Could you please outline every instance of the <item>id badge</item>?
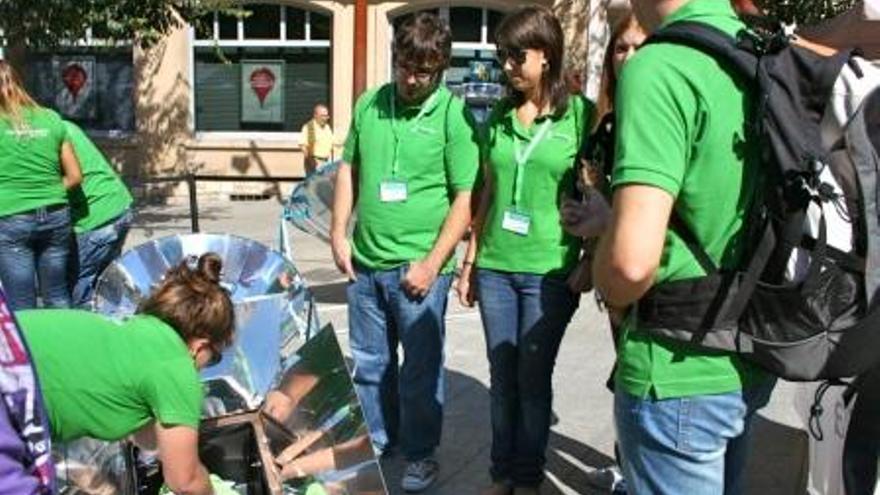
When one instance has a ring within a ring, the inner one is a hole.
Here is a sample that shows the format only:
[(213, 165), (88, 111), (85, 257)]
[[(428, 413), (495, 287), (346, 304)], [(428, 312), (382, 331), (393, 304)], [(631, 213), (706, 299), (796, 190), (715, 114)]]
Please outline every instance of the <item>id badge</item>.
[(402, 202), (407, 200), (408, 194), (407, 185), (406, 181), (389, 179), (381, 182), (380, 187), (380, 200), (383, 202)]
[(509, 208), (504, 211), (502, 222), (502, 229), (524, 236), (528, 235), (530, 226), (530, 216), (526, 213), (513, 208)]

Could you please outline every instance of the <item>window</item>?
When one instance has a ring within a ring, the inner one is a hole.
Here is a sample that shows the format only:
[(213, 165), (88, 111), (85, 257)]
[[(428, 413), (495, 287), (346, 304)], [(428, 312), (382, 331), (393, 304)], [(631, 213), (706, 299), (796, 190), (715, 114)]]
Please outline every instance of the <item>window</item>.
[(197, 131), (254, 132), (298, 132), (303, 124), (310, 119), (314, 105), (318, 103), (330, 104), (331, 48), (332, 17), (321, 12), (274, 4), (248, 4), (246, 8), (253, 14), (243, 19), (215, 14), (207, 32), (194, 32), (194, 80), (195, 126)]
[(85, 39), (52, 51), (33, 51), (26, 54), (25, 84), (29, 91), (40, 104), (56, 110), (64, 117), (75, 122), (86, 130), (109, 134), (125, 134), (135, 130), (135, 121), (133, 52), (130, 43), (111, 44), (92, 37), (101, 33), (100, 27), (87, 31)]

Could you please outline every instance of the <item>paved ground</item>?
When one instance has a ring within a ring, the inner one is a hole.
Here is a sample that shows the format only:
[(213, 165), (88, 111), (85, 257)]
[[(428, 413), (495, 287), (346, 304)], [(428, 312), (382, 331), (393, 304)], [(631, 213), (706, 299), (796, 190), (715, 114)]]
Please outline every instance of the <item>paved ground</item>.
[[(545, 494), (593, 494), (608, 493), (588, 484), (588, 472), (612, 462), (614, 437), (611, 411), (612, 397), (604, 385), (613, 357), (605, 315), (597, 310), (590, 294), (584, 297), (562, 344), (554, 379), (556, 424), (552, 428), (547, 467), (548, 481), (543, 489)], [(475, 310), (461, 307), (452, 297), (448, 317), (448, 339), (447, 350), (448, 384), (443, 443), (437, 454), (442, 466), (440, 480), (428, 495), (473, 494), (488, 483), (487, 469), (490, 443), (488, 405), (488, 368), (479, 316)], [(793, 408), (793, 386), (779, 384), (770, 405), (763, 411), (756, 427), (755, 446), (749, 469), (749, 494), (804, 494), (807, 435), (801, 429)], [(327, 244), (290, 228), (290, 234), (295, 262), (312, 287), (318, 301), (320, 319), (333, 324), (347, 353), (347, 321), (343, 280), (335, 271)], [(280, 208), (278, 202), (270, 201), (201, 205), (201, 227), (204, 232), (237, 234), (276, 246)], [(189, 232), (188, 210), (183, 207), (149, 207), (141, 208), (128, 241), (129, 248), (149, 239), (171, 234)], [(402, 466), (399, 459), (392, 459), (383, 465), (390, 492), (397, 495)]]

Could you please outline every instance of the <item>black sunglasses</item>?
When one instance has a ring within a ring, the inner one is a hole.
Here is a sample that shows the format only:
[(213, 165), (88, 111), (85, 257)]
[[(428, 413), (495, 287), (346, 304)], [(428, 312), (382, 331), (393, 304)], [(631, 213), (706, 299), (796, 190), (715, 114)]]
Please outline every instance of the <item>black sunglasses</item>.
[(525, 63), (527, 56), (527, 52), (525, 49), (516, 47), (498, 47), (496, 53), (496, 57), (498, 61), (502, 66), (509, 60), (511, 60), (518, 65), (521, 65)]
[(209, 344), (208, 346), (211, 353), (211, 357), (207, 363), (206, 362), (206, 367), (210, 367), (215, 366), (221, 362), (223, 357), (223, 351), (212, 344)]

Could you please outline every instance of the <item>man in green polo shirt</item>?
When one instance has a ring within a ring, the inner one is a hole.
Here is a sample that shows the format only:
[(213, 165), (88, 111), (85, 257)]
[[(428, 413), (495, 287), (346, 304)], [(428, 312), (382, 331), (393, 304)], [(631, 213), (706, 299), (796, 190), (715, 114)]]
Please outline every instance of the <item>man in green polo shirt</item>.
[(73, 285), (72, 298), (74, 306), (84, 306), (91, 298), (97, 278), (110, 263), (120, 254), (132, 221), (131, 207), (133, 199), (127, 188), (104, 155), (82, 130), (75, 123), (64, 121), (68, 136), (82, 168), (83, 180), (81, 186), (70, 191), (69, 195), (76, 238), (76, 253), (71, 258), (70, 268)]
[[(451, 254), (470, 223), (471, 191), (478, 168), (479, 156), (477, 133), (468, 109), (440, 83), (451, 56), (451, 33), (436, 15), (423, 13), (408, 19), (394, 34), (395, 81), (367, 92), (358, 99), (336, 182), (331, 237), (334, 260), (351, 281), (348, 287), (350, 346), (355, 365), (353, 378), (376, 451), (386, 453), (399, 442), (408, 464), (401, 484), (406, 491), (421, 491), (435, 481), (438, 467), (432, 455), (440, 440), (442, 418), (444, 321), (452, 268)], [(353, 206), (358, 210), (357, 222), (351, 243), (346, 238), (346, 228)], [(399, 369), (397, 347), (403, 346), (405, 360)]]
[[(680, 237), (666, 227), (674, 209), (718, 267), (733, 268), (741, 262), (743, 221), (758, 187), (756, 149), (745, 141), (750, 104), (745, 87), (708, 55), (688, 47), (670, 44), (650, 44), (640, 49), (623, 68), (617, 94), (617, 144), (613, 180), (614, 193), (612, 226), (600, 242), (594, 265), (595, 284), (613, 310), (621, 311), (637, 302), (653, 284), (702, 276), (702, 268)], [(616, 379), (615, 417), (625, 476), (629, 488), (638, 494), (741, 494), (749, 425), (756, 410), (767, 402), (773, 381), (735, 354), (707, 351), (685, 343), (666, 340), (641, 331), (634, 311), (629, 311), (620, 341)], [(638, 21), (649, 30), (685, 19), (709, 24), (733, 36), (744, 28), (727, 0), (633, 0)]]

